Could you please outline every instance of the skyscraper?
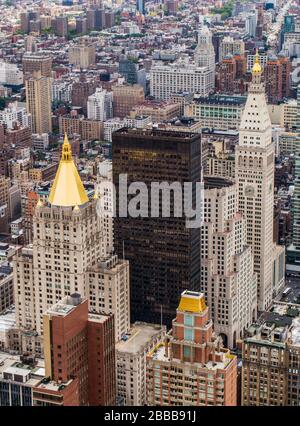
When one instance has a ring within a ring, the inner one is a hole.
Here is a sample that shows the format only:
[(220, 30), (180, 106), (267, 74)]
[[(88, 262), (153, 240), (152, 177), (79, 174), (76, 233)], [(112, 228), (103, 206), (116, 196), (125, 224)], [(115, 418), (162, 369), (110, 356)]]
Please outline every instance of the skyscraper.
[(166, 335), (164, 344), (157, 345), (155, 349), (147, 355), (147, 405), (160, 405), (164, 406), (177, 405), (200, 406), (235, 406), (237, 397), (237, 361), (235, 356), (230, 354), (228, 349), (222, 347), (222, 339), (213, 333), (213, 323), (209, 316), (203, 293), (183, 291), (175, 318), (172, 322), (172, 330)]
[(204, 219), (201, 231), (201, 289), (204, 293), (210, 310), (216, 333), (222, 335), (225, 346), (232, 348), (236, 346), (236, 341), (240, 339), (257, 315), (257, 283), (253, 268), (253, 257), (251, 248), (246, 242), (246, 221), (238, 211), (237, 186), (235, 182), (230, 179), (225, 179), (220, 177), (204, 176)]
[(300, 129), (300, 85), (298, 85), (297, 94), (297, 127), (298, 135), (295, 139), (296, 148), (295, 151), (295, 185), (293, 197), (292, 214), (293, 219), (292, 236), (292, 244), (288, 247), (287, 252), (287, 270), (293, 270), (300, 260), (300, 139), (299, 135)]
[[(247, 222), (246, 241), (252, 248), (254, 256), (254, 270), (257, 274), (258, 292), (258, 310), (264, 310), (270, 305), (272, 298), (278, 291), (279, 287), (283, 285), (284, 277), (284, 248), (277, 247), (273, 241), (273, 214), (274, 192), (274, 167), (275, 155), (271, 124), (265, 96), (264, 86), (262, 82), (262, 71), (257, 53), (252, 72), (252, 82), (249, 88), (248, 96), (241, 122), (239, 134), (239, 144), (236, 149), (236, 178), (238, 185), (238, 204), (239, 210), (245, 217)], [(280, 270), (279, 282), (274, 275), (274, 269), (276, 265)]]
[(95, 266), (105, 253), (105, 248), (103, 242), (101, 219), (98, 215), (96, 209), (97, 199), (89, 200), (73, 160), (71, 150), (71, 146), (66, 136), (62, 148), (62, 157), (49, 195), (48, 204), (38, 200), (33, 220), (33, 247), (28, 247), (21, 256), (16, 257), (14, 265), (17, 321), (18, 327), (22, 330), (33, 330), (39, 335), (43, 335), (43, 313), (51, 306), (66, 296), (77, 292), (88, 298), (89, 290), (87, 272), (90, 266)]
[(115, 369), (114, 320), (112, 315), (104, 315), (88, 314), (88, 301), (76, 293), (64, 298), (45, 312), (44, 317), (44, 349), (46, 377), (65, 384), (72, 378), (78, 379), (79, 405), (114, 405), (116, 396)]
[(210, 73), (209, 76), (209, 80), (212, 88), (214, 87), (215, 81), (215, 53), (214, 48), (212, 42), (212, 35), (210, 31), (207, 27), (204, 27), (199, 30), (198, 35), (198, 44), (195, 51), (195, 59), (196, 65), (200, 67), (204, 67), (208, 69)]
[[(129, 260), (131, 280), (131, 306), (132, 320), (138, 320), (156, 323), (160, 323), (162, 314), (163, 323), (170, 324), (176, 310), (178, 299), (183, 289), (200, 290), (200, 233), (199, 228), (187, 228), (185, 213), (178, 217), (174, 217), (175, 204), (170, 200), (170, 217), (162, 217), (162, 196), (159, 200), (151, 199), (151, 203), (159, 206), (159, 216), (151, 217), (150, 203), (147, 217), (120, 217), (118, 212), (114, 221), (115, 243), (116, 251), (121, 258), (125, 252), (125, 258)], [(113, 133), (113, 181), (116, 188), (116, 207), (120, 201), (119, 182), (119, 175), (127, 173), (127, 189), (132, 182), (141, 181), (145, 183), (149, 196), (151, 182), (183, 185), (189, 181), (193, 186), (193, 192), (197, 181), (201, 181), (200, 144), (200, 135), (192, 133), (151, 130), (121, 129)], [(128, 202), (133, 198), (129, 195)]]
[(51, 84), (52, 80), (48, 77), (42, 76), (40, 72), (38, 72), (33, 74), (33, 76), (25, 80), (26, 88), (26, 100), (27, 112), (31, 114), (32, 120), (32, 132), (39, 134), (48, 133), (52, 132), (52, 123), (51, 100)]

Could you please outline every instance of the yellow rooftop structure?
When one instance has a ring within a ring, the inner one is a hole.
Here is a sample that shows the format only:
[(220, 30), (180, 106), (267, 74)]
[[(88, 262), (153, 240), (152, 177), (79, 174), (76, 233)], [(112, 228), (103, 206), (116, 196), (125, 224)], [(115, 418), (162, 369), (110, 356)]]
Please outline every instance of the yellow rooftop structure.
[(55, 179), (51, 189), (48, 201), (51, 204), (55, 206), (70, 207), (79, 206), (88, 202), (89, 200), (80, 177), (73, 160), (71, 148), (67, 135), (65, 136), (62, 148), (62, 155)]
[(205, 302), (205, 298), (203, 293), (192, 291), (185, 290), (181, 295), (181, 297), (179, 305), (178, 310), (181, 311), (196, 313), (201, 313), (205, 311), (207, 307)]
[(261, 73), (262, 71), (262, 69), (260, 63), (259, 54), (257, 49), (254, 59), (254, 64), (252, 69), (252, 73)]

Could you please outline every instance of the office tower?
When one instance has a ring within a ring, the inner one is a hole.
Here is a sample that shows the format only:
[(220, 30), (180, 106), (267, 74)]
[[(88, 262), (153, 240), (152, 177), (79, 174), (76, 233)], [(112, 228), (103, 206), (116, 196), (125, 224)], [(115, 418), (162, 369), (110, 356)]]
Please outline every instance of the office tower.
[(24, 43), (25, 50), (26, 52), (35, 53), (36, 53), (37, 49), (36, 39), (32, 35), (28, 35), (25, 39), (25, 45)]
[(209, 310), (205, 303), (204, 295), (198, 292), (184, 291), (181, 296), (175, 319), (172, 322), (172, 330), (165, 336), (165, 340), (147, 355), (147, 404), (165, 406), (236, 406), (237, 396), (237, 361), (236, 356), (230, 354), (228, 349), (222, 347), (222, 339), (213, 332), (213, 323), (209, 316)]
[(145, 7), (145, 0), (136, 0), (136, 9), (140, 14), (145, 15), (146, 12)]
[(50, 307), (44, 314), (44, 341), (45, 375), (51, 379), (65, 384), (71, 379), (78, 379), (78, 389), (79, 405), (90, 405), (94, 406), (105, 405), (115, 405), (116, 396), (115, 369), (114, 319), (112, 315), (88, 314), (88, 300), (81, 297), (77, 292), (64, 298), (56, 304)]
[(25, 83), (26, 91), (26, 103), (27, 111), (31, 116), (31, 126), (32, 132), (40, 134), (45, 133), (52, 133), (52, 123), (51, 100), (51, 89), (52, 79), (48, 77), (42, 76), (40, 72), (38, 72), (33, 74), (33, 76), (26, 79)]
[(117, 399), (118, 405), (133, 406), (142, 406), (147, 403), (146, 396), (146, 355), (156, 347), (162, 340), (166, 332), (165, 327), (155, 324), (138, 322), (133, 325), (128, 334), (124, 336), (122, 340), (116, 344), (116, 364), (117, 386)]
[(242, 349), (242, 406), (300, 406), (300, 391), (299, 387), (300, 371), (300, 310), (294, 305), (293, 312), (296, 317), (290, 317), (289, 312), (291, 308), (286, 304), (276, 305), (276, 301), (273, 307), (273, 312), (266, 312), (264, 321), (259, 324), (255, 324), (249, 329), (248, 336), (244, 339)]
[(97, 88), (95, 93), (93, 95), (89, 96), (87, 104), (87, 109), (88, 119), (104, 121), (113, 117), (113, 93), (101, 88)]
[(255, 35), (258, 40), (261, 40), (263, 35), (264, 21), (264, 8), (263, 4), (260, 4), (256, 6), (257, 12), (257, 20), (256, 33)]
[[(143, 181), (147, 187), (150, 202), (150, 186), (152, 182), (164, 182), (171, 185), (175, 182), (182, 184), (189, 182), (193, 185), (193, 196), (196, 196), (196, 182), (200, 182), (201, 178), (200, 149), (200, 135), (186, 132), (171, 132), (173, 131), (121, 129), (113, 133), (113, 182), (116, 188), (116, 205), (118, 209), (114, 221), (115, 250), (121, 258), (125, 252), (125, 258), (129, 260), (131, 281), (131, 313), (133, 321), (139, 320), (155, 323), (160, 323), (162, 314), (163, 324), (170, 324), (178, 302), (178, 298), (184, 288), (195, 290), (200, 289), (200, 229), (187, 227), (186, 218), (186, 211), (176, 217), (174, 211), (176, 207), (174, 202), (170, 201), (170, 217), (162, 217), (162, 197), (158, 199), (154, 196), (151, 203), (158, 208), (160, 213), (151, 216), (150, 206), (147, 212), (150, 217), (128, 217), (121, 217), (119, 185), (119, 175), (127, 174), (126, 189), (132, 182)], [(128, 204), (134, 198), (129, 195)], [(125, 199), (121, 199), (122, 208)]]
[(35, 72), (41, 72), (41, 75), (45, 77), (52, 77), (52, 58), (50, 55), (38, 53), (30, 54), (32, 53), (25, 53), (22, 60), (23, 69), (23, 73), (26, 78), (26, 73), (32, 74)]
[(107, 28), (108, 29), (113, 27), (114, 25), (115, 27), (115, 12), (113, 11), (105, 11), (105, 28)]
[(77, 67), (83, 68), (85, 69), (89, 67), (90, 66), (95, 64), (96, 56), (95, 45), (93, 44), (88, 43), (88, 41), (86, 41), (82, 43), (77, 45), (71, 45), (69, 48), (69, 63)]
[(143, 87), (137, 84), (133, 85), (119, 85), (113, 86), (113, 113), (114, 117), (125, 118), (135, 106), (140, 104), (144, 102), (145, 98)]
[(200, 67), (204, 67), (210, 72), (209, 83), (213, 89), (215, 82), (215, 53), (214, 48), (212, 42), (212, 35), (210, 31), (207, 27), (202, 27), (198, 32), (198, 44), (196, 48), (194, 57), (196, 65)]
[(245, 29), (247, 34), (251, 37), (255, 37), (256, 33), (257, 25), (257, 17), (255, 13), (253, 12), (246, 16), (245, 25)]
[(182, 62), (179, 62), (167, 65), (153, 65), (150, 71), (150, 93), (156, 100), (169, 100), (172, 95), (178, 93), (182, 92), (197, 93), (203, 96), (208, 96), (214, 89), (214, 81), (211, 80), (211, 72), (208, 68), (195, 66), (197, 65)]
[(292, 202), (292, 217), (293, 221), (292, 228), (292, 241), (290, 245), (287, 250), (287, 270), (293, 270), (298, 263), (300, 258), (300, 202), (299, 204), (300, 196), (300, 140), (299, 136), (300, 126), (300, 85), (298, 85), (297, 94), (297, 130), (298, 134), (296, 138), (294, 138), (295, 148), (293, 152), (295, 155), (295, 173), (294, 192)]
[(221, 62), (226, 56), (238, 54), (242, 56), (245, 54), (245, 45), (243, 40), (239, 39), (235, 39), (232, 37), (227, 36), (222, 39), (220, 46), (220, 51), (219, 62)]
[(201, 289), (204, 293), (210, 310), (216, 333), (222, 335), (226, 347), (232, 348), (236, 346), (236, 341), (243, 337), (244, 332), (257, 317), (257, 287), (256, 276), (253, 270), (253, 257), (250, 246), (246, 242), (246, 220), (238, 213), (237, 186), (232, 179), (210, 176), (204, 176), (204, 221), (201, 230)]
[(94, 93), (95, 93), (96, 88), (100, 86), (99, 81), (94, 80), (88, 81), (84, 78), (86, 77), (81, 77), (79, 81), (73, 83), (71, 96), (72, 104), (75, 107), (81, 107), (84, 114), (86, 115), (87, 113), (87, 105), (88, 97)]
[(115, 337), (116, 344), (130, 330), (130, 289), (129, 262), (125, 260), (120, 259), (115, 255), (108, 255), (107, 257), (103, 257), (98, 264), (87, 271), (89, 286), (89, 308), (90, 312), (114, 313)]
[(42, 314), (51, 306), (64, 297), (76, 292), (88, 297), (89, 291), (86, 272), (92, 266), (96, 265), (105, 254), (105, 248), (103, 244), (103, 232), (100, 219), (96, 210), (97, 199), (89, 200), (82, 183), (72, 157), (71, 146), (66, 136), (62, 149), (62, 156), (47, 204), (40, 199), (37, 204), (33, 221), (33, 247), (27, 247), (24, 254), (16, 257), (14, 266), (15, 280), (16, 308), (17, 326), (22, 330), (35, 330), (38, 336), (43, 334)]
[[(247, 222), (246, 241), (252, 248), (254, 256), (254, 270), (257, 274), (258, 292), (258, 310), (264, 310), (269, 306), (274, 296), (283, 284), (284, 278), (284, 248), (275, 245), (273, 241), (273, 215), (274, 193), (274, 144), (272, 140), (272, 128), (266, 101), (264, 86), (262, 82), (262, 72), (258, 53), (252, 71), (252, 82), (248, 91), (248, 96), (239, 131), (239, 143), (236, 149), (236, 178), (238, 185), (238, 209), (245, 217)], [(280, 279), (275, 278), (274, 271), (278, 267), (280, 271)]]
[(105, 10), (97, 7), (94, 11), (94, 29), (100, 31), (98, 30), (103, 30), (105, 27)]
[(76, 33), (79, 34), (83, 34), (87, 33), (87, 18), (83, 17), (83, 18), (78, 17), (77, 19), (76, 17)]
[(193, 102), (186, 106), (185, 111), (185, 116), (192, 117), (196, 120), (201, 122), (202, 128), (216, 129), (221, 130), (238, 129), (240, 125), (242, 115), (245, 107), (246, 97), (242, 96), (212, 95), (208, 97), (198, 97), (194, 96)]
[(20, 14), (21, 27), (21, 31), (25, 33), (26, 34), (30, 33), (29, 32), (34, 30), (34, 24), (40, 22), (40, 13), (37, 11), (27, 11), (29, 12), (24, 12)]
[(133, 60), (126, 58), (119, 60), (119, 72), (121, 75), (125, 77), (125, 79), (128, 84), (139, 84), (143, 87), (145, 92), (146, 92), (146, 72), (144, 68), (140, 69), (139, 68), (138, 64), (133, 61)]
[(54, 24), (55, 34), (58, 36), (62, 37), (66, 37), (68, 33), (68, 20), (67, 16), (62, 15), (60, 16), (56, 16), (54, 19)]
[(288, 57), (282, 57), (278, 58), (275, 56), (268, 58), (267, 62), (264, 69), (266, 91), (268, 102), (276, 104), (284, 99), (282, 98), (288, 97), (290, 92), (289, 87), (290, 80), (291, 64)]
[(89, 140), (102, 139), (103, 135), (103, 123), (97, 120), (91, 120), (87, 119), (82, 115), (77, 115), (73, 116), (68, 115), (66, 116), (59, 116), (59, 130), (61, 134), (67, 133), (71, 135), (75, 134), (79, 135), (84, 140)]
[(237, 54), (235, 55), (228, 55), (223, 59), (219, 65), (218, 69), (217, 80), (217, 88), (218, 92), (226, 94), (230, 94), (234, 93), (239, 94), (243, 94), (246, 90), (246, 85), (244, 77), (246, 72), (246, 58), (243, 56)]

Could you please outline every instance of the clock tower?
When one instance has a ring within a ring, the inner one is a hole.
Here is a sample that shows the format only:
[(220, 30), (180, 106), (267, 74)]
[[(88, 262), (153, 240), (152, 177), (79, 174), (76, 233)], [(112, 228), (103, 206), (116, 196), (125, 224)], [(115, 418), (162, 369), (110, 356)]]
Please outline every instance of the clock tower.
[(284, 281), (283, 274), (283, 265), (278, 276), (274, 274), (274, 269), (278, 256), (284, 257), (284, 249), (275, 245), (273, 238), (273, 214), (274, 192), (274, 172), (275, 148), (272, 139), (272, 129), (265, 96), (264, 85), (262, 81), (262, 71), (257, 52), (252, 72), (252, 82), (250, 86), (247, 100), (241, 122), (239, 133), (239, 143), (236, 149), (236, 178), (238, 186), (238, 202), (239, 210), (246, 219), (246, 241), (252, 248), (254, 259), (254, 270), (257, 274), (258, 296), (258, 310), (264, 310), (271, 305), (272, 299)]

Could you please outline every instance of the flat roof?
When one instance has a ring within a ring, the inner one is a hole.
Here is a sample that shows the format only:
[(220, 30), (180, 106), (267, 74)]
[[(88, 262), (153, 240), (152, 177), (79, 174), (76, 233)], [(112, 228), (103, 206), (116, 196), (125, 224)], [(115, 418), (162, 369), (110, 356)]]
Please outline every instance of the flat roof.
[(126, 336), (128, 337), (128, 340), (122, 340), (116, 344), (116, 351), (122, 353), (128, 353), (135, 354), (145, 347), (152, 338), (160, 334), (162, 330), (160, 325), (156, 324), (140, 323), (135, 323)]
[(154, 128), (150, 129), (136, 129), (126, 127), (119, 129), (114, 132), (114, 136), (119, 135), (124, 135), (136, 137), (147, 137), (158, 138), (156, 139), (162, 138), (166, 139), (167, 138), (177, 140), (181, 139), (182, 140), (191, 140), (199, 138), (199, 133), (180, 131), (167, 130)]

